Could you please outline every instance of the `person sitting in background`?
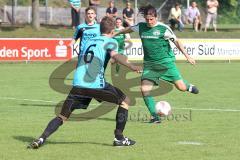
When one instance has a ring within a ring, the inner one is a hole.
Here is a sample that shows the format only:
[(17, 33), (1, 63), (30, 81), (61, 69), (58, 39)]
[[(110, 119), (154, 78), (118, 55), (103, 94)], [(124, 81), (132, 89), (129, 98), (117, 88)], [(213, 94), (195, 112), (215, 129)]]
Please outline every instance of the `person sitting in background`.
[(74, 30), (79, 24), (80, 22), (80, 14), (81, 0), (69, 0), (69, 2), (71, 6), (71, 10), (72, 26)]
[(191, 5), (187, 10), (185, 14), (186, 14), (186, 19), (187, 17), (186, 23), (188, 24), (192, 24), (195, 31), (198, 32), (200, 29), (201, 31), (201, 26), (202, 22), (201, 21), (201, 17), (200, 12), (197, 6), (197, 4), (194, 0), (191, 4)]
[(115, 18), (117, 17), (117, 9), (114, 5), (114, 1), (112, 0), (110, 1), (109, 2), (109, 6), (106, 10), (106, 16), (112, 17)]
[(134, 24), (134, 11), (131, 7), (131, 3), (129, 2), (126, 3), (126, 8), (124, 9), (122, 14), (123, 14), (124, 23), (124, 27), (133, 26)]
[(183, 25), (182, 21), (181, 20), (181, 16), (182, 12), (181, 14), (180, 4), (178, 2), (177, 4), (176, 2), (175, 7), (172, 8), (170, 12), (170, 16), (169, 16), (170, 18), (169, 23), (170, 21), (170, 26), (172, 30), (175, 30), (175, 25), (177, 24), (178, 26), (178, 30), (181, 32), (182, 31), (184, 26)]

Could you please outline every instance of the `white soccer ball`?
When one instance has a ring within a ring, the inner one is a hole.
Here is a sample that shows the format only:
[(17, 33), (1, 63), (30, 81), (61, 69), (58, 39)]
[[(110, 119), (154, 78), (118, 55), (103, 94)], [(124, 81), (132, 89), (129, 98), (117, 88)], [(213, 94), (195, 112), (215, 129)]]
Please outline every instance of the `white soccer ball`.
[(165, 115), (166, 116), (171, 114), (172, 112), (171, 111), (171, 107), (169, 103), (165, 101), (161, 101), (157, 102), (155, 106), (156, 112), (157, 114), (161, 115)]

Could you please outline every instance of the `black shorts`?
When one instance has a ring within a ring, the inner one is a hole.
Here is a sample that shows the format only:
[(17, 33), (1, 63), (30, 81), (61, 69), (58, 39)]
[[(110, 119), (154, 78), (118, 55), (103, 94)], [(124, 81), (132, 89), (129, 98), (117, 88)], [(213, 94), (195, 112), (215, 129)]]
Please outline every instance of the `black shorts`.
[(105, 88), (101, 89), (95, 89), (83, 88), (73, 87), (70, 92), (63, 105), (60, 114), (65, 117), (68, 118), (74, 109), (86, 109), (93, 98), (100, 102), (103, 101), (104, 101), (117, 104), (119, 105), (125, 100), (126, 96), (121, 90), (116, 87), (115, 87), (108, 83), (106, 83)]

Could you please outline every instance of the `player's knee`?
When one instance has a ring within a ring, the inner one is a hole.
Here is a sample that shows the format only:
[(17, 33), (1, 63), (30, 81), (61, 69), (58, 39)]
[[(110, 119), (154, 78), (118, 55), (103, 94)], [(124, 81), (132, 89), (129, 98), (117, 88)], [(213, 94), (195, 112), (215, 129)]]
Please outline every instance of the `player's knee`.
[(149, 89), (144, 86), (140, 86), (142, 87), (140, 88), (143, 96), (146, 96), (150, 94), (150, 93)]

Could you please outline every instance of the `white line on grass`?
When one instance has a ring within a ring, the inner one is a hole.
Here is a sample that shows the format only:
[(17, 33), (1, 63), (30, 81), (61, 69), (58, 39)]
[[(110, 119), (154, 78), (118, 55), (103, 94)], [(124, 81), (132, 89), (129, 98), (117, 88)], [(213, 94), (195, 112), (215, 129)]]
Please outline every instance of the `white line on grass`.
[(230, 112), (240, 112), (240, 110), (236, 109), (225, 109), (211, 108), (207, 108), (203, 109), (199, 108), (174, 108), (172, 109), (181, 110), (191, 110), (195, 111), (193, 110), (198, 111), (215, 111)]
[[(173, 108), (173, 110), (186, 110), (201, 111), (212, 111), (227, 112), (240, 112), (240, 110), (238, 109), (227, 109), (211, 108)], [(12, 97), (0, 97), (0, 99), (7, 100), (12, 100), (23, 101), (38, 102), (53, 103), (60, 103), (56, 101), (45, 100), (37, 99), (30, 99), (22, 98), (24, 99)], [(93, 104), (93, 103), (90, 105), (95, 106), (100, 104)], [(144, 106), (138, 106), (141, 107), (146, 107)]]
[(178, 144), (183, 145), (202, 145), (204, 144), (200, 142), (188, 141), (181, 141), (177, 142)]
[(38, 102), (54, 103), (58, 103), (54, 101), (45, 100), (35, 99), (29, 99), (23, 98), (25, 99), (10, 97), (0, 97), (0, 99), (9, 100), (25, 101)]

